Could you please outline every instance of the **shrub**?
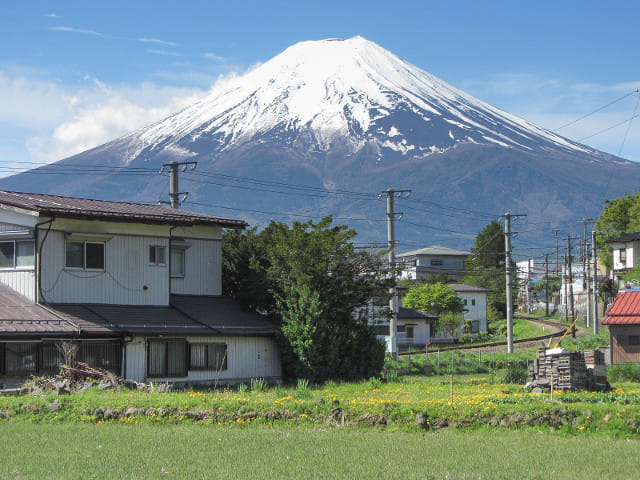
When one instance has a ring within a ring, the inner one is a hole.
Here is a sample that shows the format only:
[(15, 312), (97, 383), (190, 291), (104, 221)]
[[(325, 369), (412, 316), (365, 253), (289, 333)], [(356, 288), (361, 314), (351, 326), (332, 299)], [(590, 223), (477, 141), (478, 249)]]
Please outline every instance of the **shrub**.
[(465, 333), (461, 335), (459, 341), (461, 342), (459, 343), (465, 344), (469, 343), (472, 341), (472, 337), (470, 333)]
[(524, 384), (527, 382), (528, 376), (527, 370), (521, 366), (512, 364), (508, 366), (506, 371), (501, 380), (504, 384)]
[(608, 366), (607, 372), (608, 380), (611, 382), (627, 381), (634, 382), (640, 382), (640, 364), (636, 363), (626, 363), (624, 364), (616, 364)]

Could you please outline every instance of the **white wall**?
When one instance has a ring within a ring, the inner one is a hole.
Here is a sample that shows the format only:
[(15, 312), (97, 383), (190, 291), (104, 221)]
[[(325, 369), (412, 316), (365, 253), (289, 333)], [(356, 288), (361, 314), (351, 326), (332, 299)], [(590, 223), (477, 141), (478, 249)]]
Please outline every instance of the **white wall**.
[(185, 260), (185, 278), (171, 278), (171, 292), (177, 294), (206, 295), (221, 295), (222, 258), (221, 241), (216, 240), (186, 239), (184, 240), (189, 243), (190, 247), (184, 250)]
[[(209, 371), (189, 371), (187, 377), (175, 378), (152, 378), (154, 382), (171, 381), (169, 382), (186, 381), (204, 382), (215, 381), (244, 381), (254, 378), (280, 378), (283, 374), (275, 338), (271, 337), (194, 337), (186, 337), (187, 342), (196, 343), (206, 343), (211, 342), (226, 343), (228, 352), (227, 369), (221, 372)], [(147, 343), (145, 337), (135, 337), (132, 342), (126, 344), (126, 377), (138, 381), (145, 381), (147, 369)]]
[[(172, 292), (197, 295), (221, 295), (221, 227), (209, 226), (182, 227), (171, 230), (169, 226), (83, 220), (62, 219), (54, 222), (51, 231), (47, 234), (41, 229), (39, 233), (39, 241), (42, 246), (42, 259), (41, 282), (44, 300), (54, 303), (101, 303), (127, 305), (169, 305), (169, 235), (188, 245), (185, 251), (185, 278), (172, 280)], [(96, 271), (65, 268), (65, 238), (73, 238), (85, 238), (89, 241), (105, 241), (105, 269)], [(150, 265), (148, 260), (150, 245), (166, 246), (167, 265)]]

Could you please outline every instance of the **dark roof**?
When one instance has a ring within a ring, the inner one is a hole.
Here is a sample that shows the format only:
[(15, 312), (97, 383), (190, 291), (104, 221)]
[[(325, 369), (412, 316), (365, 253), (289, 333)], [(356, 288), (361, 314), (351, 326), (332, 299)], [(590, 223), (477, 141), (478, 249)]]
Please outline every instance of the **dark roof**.
[(411, 309), (402, 307), (399, 307), (398, 312), (398, 319), (415, 319), (428, 320), (426, 321), (438, 319), (438, 315), (431, 315)]
[(640, 291), (625, 291), (618, 294), (613, 304), (607, 313), (607, 315), (602, 323), (606, 325), (640, 324)]
[(68, 322), (63, 320), (43, 307), (32, 302), (27, 298), (7, 286), (0, 284), (0, 334), (4, 335), (19, 334), (38, 334), (42, 335), (51, 334), (68, 334), (77, 333), (78, 329), (73, 325)]
[(0, 203), (38, 212), (44, 215), (71, 218), (99, 218), (105, 220), (113, 220), (133, 222), (170, 224), (205, 225), (218, 225), (231, 228), (245, 228), (248, 224), (244, 221), (222, 218), (158, 205), (154, 205), (86, 199), (34, 193), (25, 193), (5, 191), (0, 191)]
[(254, 311), (243, 308), (234, 300), (227, 297), (213, 296), (171, 295), (171, 303), (175, 308), (197, 321), (222, 334), (236, 335), (259, 334), (271, 335), (275, 333), (275, 325), (269, 321), (267, 317)]
[(62, 317), (79, 326), (82, 332), (88, 334), (131, 334), (154, 335), (164, 334), (177, 335), (273, 335), (276, 329), (264, 316), (252, 311), (242, 309), (235, 300), (224, 297), (171, 295), (171, 306), (148, 306), (92, 304), (52, 304), (52, 309)]
[(640, 232), (636, 232), (627, 234), (608, 240), (607, 243), (620, 243), (629, 242), (633, 241), (640, 240)]
[(481, 293), (488, 293), (492, 291), (485, 288), (467, 284), (461, 283), (452, 283), (447, 285), (457, 292)]

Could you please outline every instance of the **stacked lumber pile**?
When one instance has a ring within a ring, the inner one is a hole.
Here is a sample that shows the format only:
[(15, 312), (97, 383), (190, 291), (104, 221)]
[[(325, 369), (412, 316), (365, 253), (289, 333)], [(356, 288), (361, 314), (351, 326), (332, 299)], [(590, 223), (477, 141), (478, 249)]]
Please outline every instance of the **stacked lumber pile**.
[[(529, 379), (527, 386), (549, 392), (553, 383), (553, 390), (574, 391), (601, 389), (606, 382), (606, 369), (605, 373), (605, 380), (600, 388), (596, 383), (593, 369), (588, 369), (584, 354), (577, 352), (570, 352), (560, 348), (547, 350), (543, 347), (538, 350), (536, 358), (529, 366)], [(604, 356), (601, 360), (604, 364)]]
[(605, 358), (605, 354), (599, 348), (594, 350), (585, 350), (584, 355), (587, 368), (593, 371), (594, 379), (596, 385), (608, 385), (607, 376), (607, 368)]

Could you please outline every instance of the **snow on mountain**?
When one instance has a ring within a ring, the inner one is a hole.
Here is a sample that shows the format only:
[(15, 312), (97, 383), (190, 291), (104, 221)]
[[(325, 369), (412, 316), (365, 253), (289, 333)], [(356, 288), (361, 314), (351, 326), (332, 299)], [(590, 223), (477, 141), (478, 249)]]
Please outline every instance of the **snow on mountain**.
[[(375, 145), (382, 157), (385, 149), (399, 152), (405, 156), (423, 156), (444, 151), (461, 143), (492, 144), (523, 150), (556, 149), (584, 153), (595, 153), (591, 149), (570, 141), (468, 95), (434, 76), (404, 61), (378, 45), (361, 37), (345, 40), (306, 41), (293, 45), (277, 56), (247, 73), (213, 89), (207, 97), (165, 120), (130, 134), (136, 147), (128, 154), (131, 161), (143, 150), (173, 149), (176, 155), (186, 157), (197, 154), (193, 145), (203, 138), (213, 140), (218, 151), (226, 151), (277, 130), (288, 136), (291, 143), (302, 133), (308, 134), (318, 151), (327, 151), (339, 139), (353, 154), (368, 143)], [(414, 120), (401, 125), (389, 120), (400, 111)], [(416, 120), (423, 124), (415, 131)]]

